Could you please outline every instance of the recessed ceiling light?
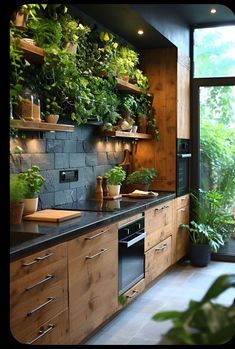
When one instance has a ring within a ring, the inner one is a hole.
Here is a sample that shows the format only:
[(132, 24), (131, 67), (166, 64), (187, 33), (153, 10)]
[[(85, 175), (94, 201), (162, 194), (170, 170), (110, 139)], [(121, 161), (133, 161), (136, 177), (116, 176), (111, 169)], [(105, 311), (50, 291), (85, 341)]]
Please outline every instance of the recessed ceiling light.
[(139, 34), (137, 35), (143, 35), (144, 33), (145, 32), (141, 29), (139, 29), (137, 33)]
[(214, 8), (213, 8), (209, 11), (213, 14), (217, 13), (216, 12), (216, 9)]

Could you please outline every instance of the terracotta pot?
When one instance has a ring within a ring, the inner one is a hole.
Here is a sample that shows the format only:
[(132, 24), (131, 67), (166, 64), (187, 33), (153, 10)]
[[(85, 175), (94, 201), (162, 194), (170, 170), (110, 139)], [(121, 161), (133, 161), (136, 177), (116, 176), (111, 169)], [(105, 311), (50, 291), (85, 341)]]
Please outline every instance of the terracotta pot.
[(24, 203), (22, 202), (18, 202), (20, 203), (11, 203), (10, 206), (10, 224), (20, 224), (22, 220), (23, 213), (24, 207)]
[(28, 29), (27, 27), (28, 13), (26, 13), (22, 11), (18, 11), (15, 15), (14, 24), (16, 27), (22, 30), (26, 30)]
[(59, 115), (55, 114), (49, 114), (51, 115), (47, 115), (45, 119), (46, 119), (46, 122), (51, 123), (55, 123), (55, 125), (58, 121), (59, 117)]

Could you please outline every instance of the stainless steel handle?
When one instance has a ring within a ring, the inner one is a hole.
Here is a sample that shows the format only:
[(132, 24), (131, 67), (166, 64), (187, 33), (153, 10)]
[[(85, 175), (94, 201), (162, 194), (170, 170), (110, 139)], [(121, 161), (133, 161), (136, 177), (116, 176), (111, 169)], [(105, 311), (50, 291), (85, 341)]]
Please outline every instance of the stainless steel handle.
[(185, 208), (181, 208), (183, 209), (180, 209), (180, 211), (184, 211), (183, 212), (187, 210)]
[(146, 232), (144, 232), (140, 234), (136, 233), (132, 235), (136, 235), (135, 236), (132, 240), (128, 241), (125, 241), (126, 238), (129, 238), (129, 236), (126, 237), (121, 240), (119, 240), (119, 243), (125, 244), (127, 248), (138, 242), (146, 237)]
[(130, 296), (128, 295), (125, 297), (129, 298), (133, 298), (137, 292), (138, 293), (140, 292), (137, 290), (133, 290), (132, 295)]
[(47, 255), (40, 257), (40, 256), (35, 258), (32, 262), (27, 263), (23, 263), (22, 266), (30, 266), (38, 262), (39, 261), (43, 260), (53, 255), (53, 253), (48, 253)]
[(155, 248), (155, 251), (160, 251), (166, 248), (167, 246), (167, 244), (165, 244), (161, 247), (157, 248)]
[(55, 276), (56, 275), (52, 275), (50, 274), (46, 276), (46, 278), (31, 286), (25, 289), (27, 291), (31, 290), (31, 289), (40, 285), (50, 280), (51, 278), (52, 280)]
[(105, 229), (107, 230), (102, 231), (99, 233), (98, 233), (95, 235), (91, 237), (85, 237), (85, 240), (90, 240), (94, 239), (99, 236), (107, 232), (109, 229)]
[(36, 308), (27, 313), (27, 316), (31, 316), (31, 315), (39, 310), (49, 304), (56, 299), (53, 297), (48, 297), (48, 300)]
[(55, 328), (55, 325), (54, 324), (50, 324), (49, 323), (48, 328), (47, 330), (41, 330), (38, 332), (39, 334), (36, 338), (29, 342), (26, 343), (28, 344), (32, 344), (34, 343), (41, 338), (51, 331)]
[(101, 249), (101, 251), (91, 256), (87, 256), (84, 258), (88, 259), (92, 259), (102, 254), (108, 250), (109, 249)]
[(191, 158), (192, 156), (192, 154), (188, 153), (190, 154), (177, 154), (177, 157), (182, 158)]

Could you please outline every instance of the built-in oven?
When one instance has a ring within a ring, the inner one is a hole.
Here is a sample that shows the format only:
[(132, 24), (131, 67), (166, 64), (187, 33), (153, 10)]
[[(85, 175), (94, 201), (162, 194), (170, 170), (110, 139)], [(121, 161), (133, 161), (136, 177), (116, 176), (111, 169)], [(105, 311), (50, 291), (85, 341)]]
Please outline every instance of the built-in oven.
[(132, 221), (125, 225), (119, 228), (118, 237), (118, 254), (119, 258), (118, 262), (119, 286), (119, 295), (125, 292), (143, 278), (144, 278), (144, 240), (146, 235), (144, 227), (144, 217), (139, 218), (139, 219)]
[(176, 196), (181, 196), (186, 194), (189, 193), (189, 187), (190, 167), (190, 160), (192, 155), (190, 151), (190, 140), (186, 139), (177, 139), (177, 147), (176, 168)]

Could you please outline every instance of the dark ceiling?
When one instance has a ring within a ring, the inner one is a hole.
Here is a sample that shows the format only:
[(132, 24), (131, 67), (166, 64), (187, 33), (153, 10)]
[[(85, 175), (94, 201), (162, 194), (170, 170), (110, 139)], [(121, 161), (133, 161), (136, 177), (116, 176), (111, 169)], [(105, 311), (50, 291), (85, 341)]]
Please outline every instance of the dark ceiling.
[[(181, 24), (188, 28), (191, 26), (198, 26), (206, 24), (223, 24), (233, 22), (235, 25), (235, 15), (232, 9), (224, 5), (200, 4), (75, 4), (69, 6), (78, 16), (81, 12), (98, 23), (126, 40), (127, 42), (140, 49), (155, 47), (168, 47), (173, 45), (173, 44), (146, 20), (142, 14), (147, 10), (151, 14), (149, 15), (153, 24), (156, 15), (160, 14), (166, 17), (172, 15), (180, 20)], [(143, 28), (145, 33), (144, 38), (137, 35), (135, 30), (132, 29)], [(209, 10), (215, 6), (217, 10), (216, 14), (212, 15)]]

